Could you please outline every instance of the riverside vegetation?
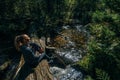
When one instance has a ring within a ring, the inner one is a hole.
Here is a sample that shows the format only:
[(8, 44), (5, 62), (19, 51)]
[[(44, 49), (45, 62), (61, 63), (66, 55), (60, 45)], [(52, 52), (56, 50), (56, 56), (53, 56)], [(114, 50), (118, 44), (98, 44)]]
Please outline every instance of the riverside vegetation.
[[(13, 46), (14, 36), (15, 36), (21, 33), (26, 33), (32, 36), (32, 34), (38, 34), (36, 35), (40, 37), (42, 36), (54, 38), (62, 31), (61, 26), (68, 25), (75, 25), (79, 24), (85, 26), (90, 35), (86, 47), (83, 46), (85, 38), (78, 36), (73, 36), (74, 40), (79, 43), (77, 47), (82, 47), (79, 45), (82, 45), (83, 49), (86, 49), (86, 55), (83, 56), (82, 60), (72, 65), (76, 65), (81, 69), (82, 69), (84, 73), (83, 74), (85, 78), (85, 80), (120, 80), (119, 73), (120, 75), (120, 24), (120, 8), (119, 3), (120, 5), (120, 0), (23, 0), (25, 1), (20, 0), (16, 1), (17, 0), (0, 0), (0, 37), (1, 35), (0, 42), (0, 57), (4, 57), (5, 58), (0, 58), (0, 79), (2, 79), (2, 77), (6, 77), (7, 71), (15, 58), (18, 56)], [(7, 67), (3, 67), (4, 64)], [(5, 64), (3, 63), (8, 62)]]

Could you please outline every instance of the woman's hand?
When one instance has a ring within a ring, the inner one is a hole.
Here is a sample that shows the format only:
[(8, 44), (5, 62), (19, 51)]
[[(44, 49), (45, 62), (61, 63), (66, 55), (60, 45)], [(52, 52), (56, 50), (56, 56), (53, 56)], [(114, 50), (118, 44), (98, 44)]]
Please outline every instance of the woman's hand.
[(43, 53), (44, 51), (44, 49), (42, 48), (40, 48), (39, 53)]

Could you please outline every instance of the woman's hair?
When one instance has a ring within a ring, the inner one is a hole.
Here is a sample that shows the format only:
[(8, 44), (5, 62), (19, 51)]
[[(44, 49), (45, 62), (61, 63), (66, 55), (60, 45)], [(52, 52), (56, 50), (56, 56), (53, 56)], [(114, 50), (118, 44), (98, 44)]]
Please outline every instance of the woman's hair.
[(23, 43), (24, 36), (22, 35), (18, 35), (17, 37), (16, 35), (14, 42), (15, 47), (19, 52), (20, 43)]
[(24, 39), (28, 39), (29, 40), (30, 39), (28, 35), (27, 34), (24, 34), (16, 36), (14, 42), (15, 47), (19, 52), (19, 47), (24, 43)]

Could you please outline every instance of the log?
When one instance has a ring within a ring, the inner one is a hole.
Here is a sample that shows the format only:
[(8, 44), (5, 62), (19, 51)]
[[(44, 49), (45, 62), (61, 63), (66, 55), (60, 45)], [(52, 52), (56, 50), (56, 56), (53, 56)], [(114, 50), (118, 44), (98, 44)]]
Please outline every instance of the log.
[(49, 69), (49, 65), (47, 61), (48, 60), (42, 60), (36, 68), (34, 69), (35, 71), (29, 75), (26, 79), (27, 80), (54, 80), (54, 78)]

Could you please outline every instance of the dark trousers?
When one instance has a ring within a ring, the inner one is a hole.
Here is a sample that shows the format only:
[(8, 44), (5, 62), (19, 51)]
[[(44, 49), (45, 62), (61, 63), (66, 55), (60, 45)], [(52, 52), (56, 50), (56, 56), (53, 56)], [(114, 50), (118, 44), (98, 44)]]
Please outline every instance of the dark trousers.
[[(25, 63), (21, 68), (14, 80), (25, 80), (30, 73), (34, 72), (34, 70), (32, 66), (27, 63)], [(39, 63), (42, 59), (43, 60), (46, 54), (44, 53), (42, 53), (39, 58), (38, 60), (38, 64), (36, 65), (35, 63), (34, 66), (35, 68)]]

